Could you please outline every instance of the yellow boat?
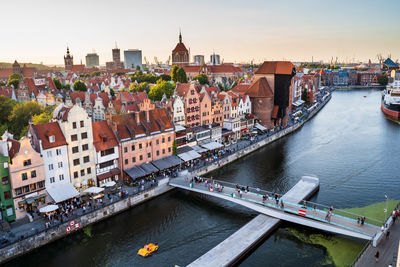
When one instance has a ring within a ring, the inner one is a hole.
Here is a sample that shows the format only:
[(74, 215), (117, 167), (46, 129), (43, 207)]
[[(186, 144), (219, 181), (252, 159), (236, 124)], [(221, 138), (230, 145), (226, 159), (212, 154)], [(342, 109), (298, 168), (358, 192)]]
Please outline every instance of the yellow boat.
[(158, 245), (153, 243), (150, 243), (146, 245), (145, 244), (144, 248), (139, 249), (138, 253), (137, 254), (143, 257), (147, 257), (148, 256), (154, 252), (158, 250), (159, 246)]

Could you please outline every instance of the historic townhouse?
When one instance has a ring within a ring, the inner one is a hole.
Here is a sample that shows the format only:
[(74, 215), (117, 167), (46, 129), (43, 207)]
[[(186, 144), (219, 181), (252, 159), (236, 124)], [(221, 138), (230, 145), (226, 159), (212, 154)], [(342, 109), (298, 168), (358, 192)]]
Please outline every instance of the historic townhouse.
[(31, 124), (29, 130), (30, 136), (31, 134), (32, 145), (36, 152), (40, 153), (44, 161), (45, 177), (45, 186), (49, 195), (56, 204), (79, 195), (78, 191), (72, 186), (70, 176), (68, 155), (67, 142), (58, 123), (59, 122), (50, 122), (45, 124), (35, 125)]
[(175, 90), (175, 94), (183, 98), (185, 107), (185, 126), (192, 127), (199, 126), (201, 122), (200, 117), (200, 96), (197, 90), (195, 83), (191, 82), (192, 83), (181, 83), (183, 84), (178, 83)]
[(13, 193), (11, 185), (11, 181), (9, 171), (9, 167), (10, 159), (8, 155), (8, 146), (7, 141), (0, 140), (0, 177), (1, 181), (0, 188), (0, 203), (2, 203), (2, 207), (0, 210), (0, 222), (4, 229), (4, 221), (10, 222), (15, 220), (16, 216), (15, 215), (15, 211), (13, 199)]
[(68, 144), (68, 159), (72, 184), (79, 190), (84, 189), (89, 186), (94, 186), (96, 183), (95, 160), (95, 152), (93, 144), (92, 121), (85, 109), (77, 105), (73, 105), (70, 109), (61, 105), (55, 109), (53, 118), (57, 120)]
[(184, 126), (185, 124), (185, 109), (184, 102), (183, 98), (178, 95), (175, 95), (173, 99), (173, 103), (172, 107), (173, 113), (173, 121), (175, 125), (180, 125)]
[(119, 164), (119, 157), (118, 142), (116, 137), (112, 130), (107, 123), (107, 121), (101, 121), (92, 123), (93, 133), (93, 142), (95, 149), (95, 161), (96, 165), (97, 185), (101, 187), (105, 185), (107, 182), (114, 181), (118, 181), (120, 173)]
[(208, 125), (212, 123), (212, 106), (211, 97), (206, 92), (200, 94), (200, 121), (201, 125)]

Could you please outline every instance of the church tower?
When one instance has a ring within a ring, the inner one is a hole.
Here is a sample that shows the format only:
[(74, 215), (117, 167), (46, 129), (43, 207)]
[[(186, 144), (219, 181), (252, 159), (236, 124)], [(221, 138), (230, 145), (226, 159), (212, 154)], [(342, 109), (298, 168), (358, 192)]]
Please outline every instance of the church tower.
[(181, 66), (188, 65), (189, 63), (189, 52), (182, 41), (182, 36), (180, 31), (179, 34), (179, 41), (178, 43), (172, 52), (172, 65), (177, 65)]
[(67, 47), (67, 52), (65, 57), (64, 55), (65, 70), (68, 71), (72, 71), (73, 61), (73, 56), (70, 55), (69, 47)]

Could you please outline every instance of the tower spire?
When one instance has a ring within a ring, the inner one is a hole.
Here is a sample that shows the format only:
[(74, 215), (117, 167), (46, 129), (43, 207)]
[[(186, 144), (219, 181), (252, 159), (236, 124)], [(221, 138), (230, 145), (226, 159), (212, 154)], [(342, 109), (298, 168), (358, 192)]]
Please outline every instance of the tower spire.
[(179, 29), (179, 43), (182, 43), (182, 40), (181, 29)]

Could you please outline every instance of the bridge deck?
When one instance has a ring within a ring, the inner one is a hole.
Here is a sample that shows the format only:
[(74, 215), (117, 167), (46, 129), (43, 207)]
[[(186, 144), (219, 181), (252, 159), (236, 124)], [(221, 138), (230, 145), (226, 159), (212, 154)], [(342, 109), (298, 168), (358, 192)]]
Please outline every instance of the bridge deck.
[[(277, 205), (275, 200), (270, 197), (264, 202), (261, 194), (254, 192), (243, 193), (241, 197), (239, 196), (234, 187), (224, 186), (222, 192), (217, 192), (215, 189), (212, 193), (209, 188), (202, 183), (194, 183), (191, 188), (189, 183), (184, 178), (180, 177), (170, 181), (170, 185), (188, 190), (206, 194), (232, 201), (270, 216), (323, 230), (365, 239), (372, 239), (376, 233), (380, 231), (379, 227), (367, 223), (363, 225), (359, 225), (356, 220), (339, 215), (337, 215), (334, 211), (329, 223), (325, 218), (327, 214), (325, 210), (305, 208), (300, 204), (296, 204), (299, 200), (293, 199), (293, 202), (291, 202), (290, 194), (283, 198), (284, 205), (283, 209), (280, 204)], [(305, 211), (305, 216), (299, 215), (300, 211)]]

